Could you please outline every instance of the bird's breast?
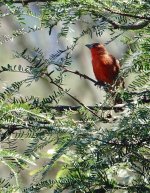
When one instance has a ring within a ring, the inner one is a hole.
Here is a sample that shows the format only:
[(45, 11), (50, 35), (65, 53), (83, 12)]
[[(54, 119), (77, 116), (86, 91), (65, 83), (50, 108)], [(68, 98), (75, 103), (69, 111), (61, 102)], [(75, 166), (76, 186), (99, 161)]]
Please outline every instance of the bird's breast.
[(116, 64), (115, 66), (116, 62), (108, 55), (101, 55), (103, 56), (99, 56), (92, 58), (92, 60), (93, 70), (96, 78), (98, 81), (102, 81), (110, 84), (113, 84), (114, 78), (115, 76), (116, 78)]

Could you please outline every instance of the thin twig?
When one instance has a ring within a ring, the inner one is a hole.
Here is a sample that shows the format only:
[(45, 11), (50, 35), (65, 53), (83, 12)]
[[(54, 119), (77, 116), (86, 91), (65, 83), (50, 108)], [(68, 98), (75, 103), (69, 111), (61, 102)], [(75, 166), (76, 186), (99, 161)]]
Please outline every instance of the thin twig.
[[(3, 127), (8, 129), (5, 132), (0, 135), (0, 142), (4, 141), (8, 136), (10, 136), (14, 131), (16, 131), (16, 130), (21, 130), (22, 129), (22, 127), (19, 126), (19, 127), (15, 125), (11, 125), (7, 127), (6, 125), (1, 126), (1, 129)], [(25, 128), (23, 128), (24, 130)], [(25, 127), (25, 126), (24, 126)]]
[(56, 2), (58, 0), (14, 0), (13, 3), (18, 3), (25, 4), (25, 5), (29, 3), (35, 2), (39, 3), (39, 2), (43, 3), (41, 2)]
[(72, 95), (68, 92), (66, 91), (59, 85), (55, 82), (53, 80), (49, 75), (50, 74), (45, 74), (50, 80), (53, 85), (54, 83), (54, 85), (65, 93), (75, 101), (90, 112), (95, 116), (99, 118), (99, 119), (102, 117), (100, 117), (92, 110), (86, 106), (77, 98)]
[[(100, 106), (96, 105), (90, 106), (85, 106), (89, 109), (94, 110), (98, 109), (101, 110), (115, 110), (113, 109), (118, 110), (122, 110), (123, 108), (124, 106), (125, 108), (125, 104), (121, 104), (121, 106)], [(49, 106), (50, 109), (53, 109), (59, 111), (71, 110), (75, 111), (79, 110), (82, 106), (76, 106), (62, 105), (58, 105), (56, 106)]]
[(140, 91), (129, 92), (129, 94), (134, 95), (141, 95), (148, 94), (149, 93), (150, 95), (150, 90), (146, 89), (148, 90)]
[(77, 71), (74, 71), (64, 67), (63, 69), (65, 70), (62, 72), (69, 72), (73, 74), (77, 75), (84, 78), (85, 79), (87, 79), (94, 83), (95, 85), (99, 83), (95, 80), (84, 74), (83, 74), (76, 70)]
[(64, 67), (61, 67), (65, 70), (62, 72), (69, 72), (76, 75), (80, 76), (80, 78), (83, 77), (85, 79), (89, 80), (95, 84), (93, 85), (100, 87), (98, 88), (103, 88), (105, 92), (106, 90), (106, 93), (109, 89), (109, 87), (110, 85), (103, 83), (105, 82), (97, 81), (95, 80), (84, 74), (83, 74), (76, 70), (77, 71), (74, 71)]

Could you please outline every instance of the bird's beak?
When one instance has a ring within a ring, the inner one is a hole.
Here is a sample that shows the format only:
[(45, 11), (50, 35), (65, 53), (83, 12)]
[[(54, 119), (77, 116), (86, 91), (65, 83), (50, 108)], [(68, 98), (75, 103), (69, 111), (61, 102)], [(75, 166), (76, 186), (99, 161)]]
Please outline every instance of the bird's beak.
[(86, 44), (85, 46), (89, 48), (90, 50), (93, 46), (93, 44)]

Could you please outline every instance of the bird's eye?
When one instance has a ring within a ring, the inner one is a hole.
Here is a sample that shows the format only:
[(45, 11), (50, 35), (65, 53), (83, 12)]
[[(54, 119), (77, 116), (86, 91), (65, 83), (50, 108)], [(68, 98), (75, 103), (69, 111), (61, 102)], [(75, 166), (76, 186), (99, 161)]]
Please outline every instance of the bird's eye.
[(98, 47), (99, 43), (95, 43), (93, 46), (94, 48)]

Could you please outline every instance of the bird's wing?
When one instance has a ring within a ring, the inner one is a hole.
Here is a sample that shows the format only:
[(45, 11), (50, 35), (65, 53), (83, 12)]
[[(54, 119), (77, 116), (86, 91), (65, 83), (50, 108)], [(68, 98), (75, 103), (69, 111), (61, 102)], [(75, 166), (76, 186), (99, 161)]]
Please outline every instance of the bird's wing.
[[(120, 69), (120, 65), (119, 60), (117, 60), (114, 56), (110, 55), (110, 56), (112, 59), (114, 63), (114, 78), (116, 78), (118, 74)], [(121, 77), (120, 76), (116, 83), (116, 86), (121, 85), (122, 85), (122, 88), (126, 87), (125, 86), (124, 79)]]
[(115, 76), (117, 76), (119, 72), (120, 66), (119, 62), (113, 55), (109, 55), (113, 61), (113, 71)]

